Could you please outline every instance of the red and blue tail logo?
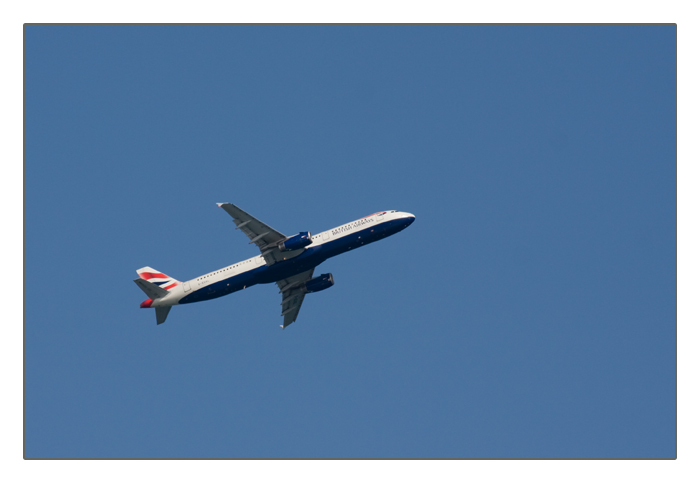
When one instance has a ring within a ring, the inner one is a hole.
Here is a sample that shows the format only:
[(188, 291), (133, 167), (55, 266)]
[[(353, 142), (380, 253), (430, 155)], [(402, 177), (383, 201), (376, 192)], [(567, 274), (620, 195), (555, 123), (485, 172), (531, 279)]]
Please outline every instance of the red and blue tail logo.
[(181, 283), (179, 281), (171, 277), (150, 267), (145, 267), (138, 270), (137, 269), (137, 273), (141, 279), (142, 279), (159, 286), (166, 290), (169, 290)]

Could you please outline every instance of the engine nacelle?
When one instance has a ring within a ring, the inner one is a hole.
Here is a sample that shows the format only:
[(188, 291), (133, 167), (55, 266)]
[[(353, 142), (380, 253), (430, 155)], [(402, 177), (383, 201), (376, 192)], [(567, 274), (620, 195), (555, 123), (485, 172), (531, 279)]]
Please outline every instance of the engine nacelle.
[(287, 251), (291, 250), (295, 250), (303, 248), (313, 243), (310, 233), (308, 232), (301, 232), (297, 235), (290, 237), (280, 244), (279, 245), (280, 250)]
[(328, 288), (334, 285), (334, 281), (331, 273), (323, 274), (310, 280), (305, 284), (305, 288), (307, 293), (319, 292)]

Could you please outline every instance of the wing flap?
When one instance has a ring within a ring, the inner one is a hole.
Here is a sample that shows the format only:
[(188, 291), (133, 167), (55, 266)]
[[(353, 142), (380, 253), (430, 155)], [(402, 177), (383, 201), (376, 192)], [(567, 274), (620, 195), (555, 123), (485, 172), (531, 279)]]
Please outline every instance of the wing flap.
[(281, 315), (285, 318), (282, 327), (285, 328), (296, 320), (305, 296), (304, 284), (312, 278), (314, 269), (312, 269), (277, 282), (283, 297), (282, 304), (282, 311)]
[(223, 209), (232, 217), (237, 229), (240, 229), (250, 240), (249, 244), (255, 243), (261, 252), (266, 264), (269, 266), (277, 262), (292, 258), (302, 253), (304, 249), (283, 252), (279, 250), (278, 244), (288, 239), (285, 235), (259, 220), (238, 207), (230, 203), (217, 203), (217, 205)]
[(269, 246), (276, 246), (277, 243), (286, 240), (286, 236), (231, 203), (218, 203), (218, 205), (226, 211), (233, 219), (237, 229), (239, 229), (249, 237), (251, 243), (255, 243), (261, 250)]
[(285, 328), (294, 322), (297, 318), (302, 304), (305, 297), (305, 295), (302, 290), (299, 289), (292, 300), (292, 301), (287, 304), (288, 308), (281, 313), (284, 318), (282, 327)]

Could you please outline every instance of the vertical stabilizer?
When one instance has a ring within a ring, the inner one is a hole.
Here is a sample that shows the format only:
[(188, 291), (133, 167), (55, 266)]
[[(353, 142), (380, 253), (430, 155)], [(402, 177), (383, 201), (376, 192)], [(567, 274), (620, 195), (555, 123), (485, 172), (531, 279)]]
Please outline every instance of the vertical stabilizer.
[(169, 276), (150, 267), (144, 267), (136, 271), (140, 278), (158, 286), (166, 290), (169, 290), (174, 287), (180, 284), (181, 282)]
[[(170, 294), (170, 290), (179, 285), (181, 282), (169, 276), (150, 267), (144, 267), (136, 271), (139, 277), (133, 281), (150, 297), (146, 301), (142, 302), (140, 308), (151, 308), (154, 303)], [(172, 306), (155, 306), (157, 324), (164, 323)]]

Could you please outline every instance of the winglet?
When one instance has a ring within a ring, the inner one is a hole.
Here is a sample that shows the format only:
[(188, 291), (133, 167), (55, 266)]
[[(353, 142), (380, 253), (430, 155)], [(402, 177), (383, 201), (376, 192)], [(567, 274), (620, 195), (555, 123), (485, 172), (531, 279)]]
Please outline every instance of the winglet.
[(218, 207), (221, 207), (223, 204), (224, 203), (216, 203)]

